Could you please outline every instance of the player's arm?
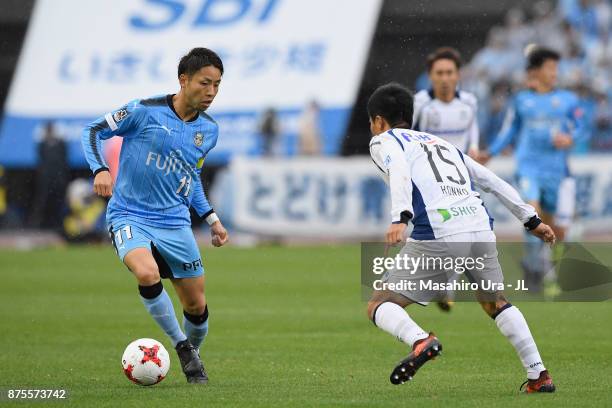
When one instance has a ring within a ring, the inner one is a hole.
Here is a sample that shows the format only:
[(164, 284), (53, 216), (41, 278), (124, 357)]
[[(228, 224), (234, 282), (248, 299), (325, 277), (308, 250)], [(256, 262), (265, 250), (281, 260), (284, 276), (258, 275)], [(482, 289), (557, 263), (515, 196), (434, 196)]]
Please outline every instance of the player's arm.
[(210, 204), (205, 194), (199, 173), (194, 181), (194, 190), (191, 205), (198, 215), (208, 223), (211, 229), (212, 241), (213, 245), (219, 247), (225, 244), (228, 240), (228, 234), (226, 230), (223, 226), (219, 218)]
[(574, 95), (574, 103), (568, 114), (571, 127), (572, 144), (581, 143), (586, 141), (590, 136), (587, 125), (586, 120), (584, 108), (582, 107), (579, 99)]
[(486, 162), (492, 156), (499, 155), (508, 145), (514, 141), (521, 127), (521, 119), (517, 109), (516, 108), (516, 100), (515, 98), (505, 117), (502, 129), (481, 159), (481, 162)]
[(550, 227), (542, 222), (534, 208), (534, 207), (524, 202), (517, 191), (513, 187), (487, 168), (483, 166), (467, 156), (464, 156), (464, 161), (469, 173), (471, 180), (484, 191), (494, 194), (507, 209), (518, 219), (522, 222), (526, 229), (546, 242), (554, 243), (555, 239), (554, 233)]
[(410, 168), (401, 145), (395, 140), (388, 138), (379, 137), (374, 139), (370, 145), (370, 152), (374, 162), (389, 176), (389, 184), (391, 199), (391, 223), (386, 236), (387, 244), (394, 244), (403, 241), (403, 235), (409, 220), (413, 217), (412, 198), (412, 184)]
[[(212, 244), (217, 247), (224, 245), (229, 239), (228, 234), (217, 215), (214, 211), (207, 198), (202, 184), (200, 175), (204, 161), (204, 157), (203, 157), (197, 167), (196, 172), (196, 180), (195, 180), (193, 196), (191, 202), (191, 206), (201, 218), (203, 218), (210, 226), (212, 238)], [(212, 139), (212, 143), (206, 154), (213, 148), (216, 146), (218, 135), (218, 127), (215, 122), (214, 128), (210, 135)]]
[(94, 192), (99, 195), (107, 197), (112, 195), (112, 178), (110, 174), (108, 166), (103, 156), (102, 141), (117, 135), (124, 135), (133, 133), (138, 127), (144, 114), (142, 106), (138, 106), (137, 100), (117, 110), (110, 112), (87, 125), (84, 129), (81, 138), (83, 150), (87, 161), (94, 176)]

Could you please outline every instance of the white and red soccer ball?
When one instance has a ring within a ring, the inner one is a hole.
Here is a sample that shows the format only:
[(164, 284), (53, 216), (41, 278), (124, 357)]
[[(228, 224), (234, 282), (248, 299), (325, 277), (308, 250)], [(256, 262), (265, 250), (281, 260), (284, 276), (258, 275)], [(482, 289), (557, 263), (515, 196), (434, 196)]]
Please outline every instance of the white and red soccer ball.
[(161, 343), (156, 340), (147, 338), (143, 338), (134, 341), (127, 346), (122, 357), (122, 364), (123, 370), (128, 379), (133, 382), (140, 385), (147, 386), (156, 384), (163, 380), (168, 372), (170, 367), (170, 360), (168, 352)]

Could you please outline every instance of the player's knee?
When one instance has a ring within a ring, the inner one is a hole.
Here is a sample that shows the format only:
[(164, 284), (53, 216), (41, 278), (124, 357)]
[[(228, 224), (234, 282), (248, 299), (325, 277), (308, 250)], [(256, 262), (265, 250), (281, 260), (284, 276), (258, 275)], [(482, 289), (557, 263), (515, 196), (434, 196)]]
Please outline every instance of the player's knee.
[(202, 315), (206, 309), (206, 305), (205, 298), (202, 296), (192, 299), (186, 300), (183, 305), (184, 311), (192, 315)]
[(504, 295), (497, 293), (495, 300), (487, 301), (480, 301), (481, 306), (486, 313), (491, 317), (498, 313), (498, 311), (502, 310), (508, 303), (508, 302)]
[(497, 309), (496, 304), (496, 302), (480, 302), (480, 304), (485, 313), (490, 316), (494, 315)]
[(374, 316), (375, 312), (378, 307), (382, 302), (383, 301), (375, 300), (371, 300), (368, 302), (367, 309), (367, 315), (370, 320), (374, 321)]
[(157, 281), (159, 282), (148, 285), (139, 284), (138, 289), (140, 294), (142, 298), (147, 299), (154, 299), (158, 297), (162, 293), (164, 289), (161, 280)]
[(200, 325), (207, 321), (208, 319), (209, 313), (208, 308), (205, 304), (204, 310), (200, 313), (199, 311), (195, 313), (192, 313), (186, 310), (183, 311), (184, 317), (192, 323), (196, 325)]
[(142, 264), (135, 268), (133, 272), (137, 279), (140, 285), (147, 286), (152, 285), (160, 281), (160, 277), (159, 270), (156, 264), (153, 262), (151, 263), (146, 263)]

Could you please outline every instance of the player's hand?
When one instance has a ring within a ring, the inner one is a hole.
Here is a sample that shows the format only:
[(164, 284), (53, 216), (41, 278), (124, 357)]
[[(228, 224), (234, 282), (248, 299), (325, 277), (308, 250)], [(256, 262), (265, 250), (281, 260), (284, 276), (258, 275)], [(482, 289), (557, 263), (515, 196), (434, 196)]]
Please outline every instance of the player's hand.
[(406, 224), (402, 223), (396, 224), (391, 224), (387, 232), (386, 237), (386, 243), (389, 245), (394, 245), (404, 240), (404, 233), (406, 229)]
[(216, 221), (211, 225), (211, 229), (212, 243), (215, 247), (220, 247), (227, 243), (229, 238), (227, 231), (223, 226), (220, 221)]
[(552, 245), (556, 242), (556, 237), (554, 232), (552, 228), (548, 225), (544, 223), (540, 223), (536, 228), (530, 231), (530, 233), (539, 238), (543, 241)]
[(109, 197), (112, 195), (113, 185), (113, 180), (111, 175), (109, 171), (101, 171), (95, 176), (94, 181), (94, 192), (98, 195), (104, 197)]
[(565, 133), (557, 133), (553, 138), (553, 145), (558, 149), (566, 149), (570, 148), (573, 144), (573, 140), (571, 136)]
[(479, 151), (475, 159), (477, 162), (483, 165), (485, 165), (491, 158), (491, 156), (489, 152), (487, 151)]
[(476, 148), (473, 147), (468, 150), (468, 156), (473, 159), (477, 161), (479, 160), (480, 155), (480, 151)]

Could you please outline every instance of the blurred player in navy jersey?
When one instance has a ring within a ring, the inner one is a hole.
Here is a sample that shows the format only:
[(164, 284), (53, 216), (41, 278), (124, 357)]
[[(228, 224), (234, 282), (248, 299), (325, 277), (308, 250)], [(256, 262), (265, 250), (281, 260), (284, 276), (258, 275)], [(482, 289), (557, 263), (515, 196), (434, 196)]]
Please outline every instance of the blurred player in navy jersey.
[[(479, 131), (477, 119), (477, 100), (474, 94), (458, 89), (460, 77), (461, 56), (458, 51), (450, 47), (443, 47), (436, 50), (428, 56), (426, 62), (428, 75), (432, 86), (430, 90), (422, 90), (415, 94), (414, 101), (413, 129), (433, 134), (447, 141), (463, 152), (474, 158), (478, 156), (479, 140)], [(444, 311), (450, 311), (453, 304), (454, 292), (450, 290), (446, 299), (438, 302), (438, 306)]]
[[(213, 245), (221, 246), (227, 242), (228, 234), (206, 198), (200, 178), (205, 156), (217, 143), (218, 125), (205, 111), (209, 108), (218, 92), (223, 72), (222, 61), (215, 52), (205, 48), (195, 48), (182, 58), (178, 66), (179, 93), (138, 99), (98, 119), (86, 127), (82, 136), (82, 143), (87, 160), (94, 175), (94, 191), (101, 196), (112, 196), (108, 205), (106, 220), (111, 238), (118, 255), (137, 280), (140, 296), (148, 312), (170, 338), (177, 352), (188, 382), (204, 384), (208, 382), (208, 376), (200, 359), (199, 349), (208, 331), (208, 310), (204, 293), (205, 279), (201, 257), (191, 228), (190, 207), (210, 225)], [(102, 153), (101, 141), (116, 135), (123, 136), (118, 175), (115, 186)], [(161, 278), (170, 279), (182, 304), (184, 317), (182, 330), (175, 315), (171, 300), (162, 285)]]
[[(575, 199), (575, 184), (568, 167), (568, 157), (570, 149), (578, 139), (584, 137), (582, 115), (579, 99), (573, 92), (556, 88), (559, 54), (553, 50), (535, 47), (528, 53), (527, 60), (528, 88), (516, 94), (508, 113), (501, 132), (490, 146), (488, 151), (480, 156), (485, 163), (491, 156), (499, 155), (510, 143), (515, 145), (517, 184), (524, 199), (536, 208), (544, 221), (552, 226), (559, 240), (563, 240), (574, 215)], [(527, 286), (534, 291), (541, 291), (544, 276), (551, 268), (550, 251), (538, 240), (527, 234), (526, 239), (526, 254), (522, 262)]]

